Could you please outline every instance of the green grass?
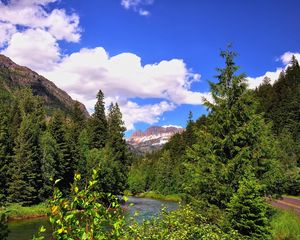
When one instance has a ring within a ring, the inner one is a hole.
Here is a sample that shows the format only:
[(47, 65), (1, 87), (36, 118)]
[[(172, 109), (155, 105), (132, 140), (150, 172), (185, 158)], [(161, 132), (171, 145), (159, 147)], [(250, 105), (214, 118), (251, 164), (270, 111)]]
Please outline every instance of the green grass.
[(152, 191), (148, 191), (150, 192), (141, 193), (137, 195), (137, 197), (148, 198), (157, 199), (161, 200), (168, 201), (180, 202), (182, 200), (180, 194), (172, 194), (166, 195), (160, 194)]
[(290, 211), (286, 211), (278, 210), (274, 216), (273, 217), (271, 222), (272, 234), (274, 240), (300, 240), (300, 217), (295, 214), (294, 212)]
[(21, 206), (20, 204), (14, 203), (15, 204), (10, 204), (8, 205), (4, 208), (0, 209), (0, 214), (6, 212), (7, 215), (9, 220), (22, 219), (39, 217), (44, 216), (50, 211), (45, 203), (43, 203), (36, 205), (25, 207)]

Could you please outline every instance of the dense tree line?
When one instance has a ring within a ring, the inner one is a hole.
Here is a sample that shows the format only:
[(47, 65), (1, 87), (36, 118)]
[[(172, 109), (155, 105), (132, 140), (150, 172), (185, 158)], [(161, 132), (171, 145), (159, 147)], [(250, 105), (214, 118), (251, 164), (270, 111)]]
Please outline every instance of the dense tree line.
[(263, 82), (255, 91), (255, 93), (259, 100), (259, 111), (264, 113), (265, 118), (272, 124), (272, 130), (277, 141), (278, 147), (278, 157), (280, 160), (281, 165), (285, 173), (284, 179), (285, 183), (285, 191), (289, 194), (296, 195), (300, 195), (300, 67), (297, 59), (293, 56), (290, 63), (285, 70), (281, 72), (278, 80), (272, 85), (270, 83), (270, 79), (265, 78)]
[[(300, 166), (299, 162), (300, 150), (299, 126), (300, 118), (300, 69), (298, 61), (293, 57), (289, 65), (280, 75), (279, 79), (272, 85), (267, 77), (260, 86), (253, 91), (247, 89), (247, 99), (243, 100), (237, 108), (240, 119), (242, 113), (243, 107), (249, 116), (245, 116), (239, 120), (244, 121), (251, 116), (255, 119), (252, 130), (257, 134), (261, 134), (264, 129), (268, 128), (268, 139), (257, 139), (264, 147), (263, 154), (268, 154), (279, 161), (274, 166), (269, 165), (272, 170), (276, 169), (278, 189), (272, 189), (272, 192), (285, 193), (295, 195), (299, 195), (300, 187)], [(134, 193), (146, 191), (156, 191), (163, 194), (169, 194), (173, 193), (184, 192), (184, 169), (189, 163), (188, 158), (194, 159), (200, 155), (196, 152), (194, 152), (197, 146), (201, 152), (208, 146), (207, 140), (211, 135), (203, 136), (208, 133), (208, 128), (217, 127), (213, 135), (222, 134), (221, 138), (229, 134), (234, 138), (236, 135), (228, 130), (233, 131), (237, 120), (232, 118), (234, 109), (230, 109), (226, 116), (225, 114), (225, 106), (221, 106), (224, 110), (220, 109), (220, 117), (215, 114), (218, 114), (212, 110), (215, 106), (208, 104), (208, 106), (211, 110), (207, 117), (204, 115), (193, 122), (191, 112), (189, 115), (185, 132), (179, 134), (175, 134), (162, 150), (140, 157), (133, 165), (129, 174), (129, 188)], [(232, 139), (226, 140), (232, 145), (226, 146), (222, 146), (220, 150), (223, 154), (233, 155), (225, 152), (235, 147), (237, 153), (242, 150), (242, 141), (237, 137), (235, 141), (238, 145), (236, 148)], [(246, 132), (241, 127), (235, 130), (239, 134), (243, 131), (254, 145), (255, 138), (263, 138)], [(228, 119), (226, 128), (221, 124), (225, 124), (225, 119)], [(221, 133), (222, 128), (228, 129), (227, 132)], [(212, 86), (212, 92), (217, 87)], [(170, 162), (173, 166), (168, 169)], [(260, 121), (261, 131), (258, 127)], [(220, 121), (220, 126), (215, 125)], [(190, 166), (194, 169), (194, 163)], [(157, 171), (151, 171), (151, 169), (157, 169)], [(237, 183), (239, 179), (233, 180)], [(247, 144), (245, 139), (242, 140)], [(252, 112), (249, 112), (250, 107)], [(251, 152), (255, 151), (250, 149)]]
[(75, 172), (81, 172), (83, 176), (82, 185), (93, 168), (99, 169), (98, 174), (99, 182), (98, 191), (109, 192), (120, 194), (125, 189), (127, 180), (127, 169), (129, 162), (129, 155), (124, 138), (125, 129), (120, 110), (117, 104), (111, 104), (107, 116), (105, 113), (104, 94), (99, 90), (94, 114), (88, 120), (80, 108), (79, 103), (75, 103), (71, 114), (67, 114), (59, 110), (55, 111), (51, 116), (45, 114), (45, 109), (40, 97), (33, 96), (30, 89), (21, 89), (11, 94), (0, 90), (0, 175), (0, 201), (2, 205), (8, 202), (16, 202), (26, 205), (34, 204), (48, 199), (52, 194), (54, 181), (60, 178), (59, 187), (64, 194), (68, 194)]

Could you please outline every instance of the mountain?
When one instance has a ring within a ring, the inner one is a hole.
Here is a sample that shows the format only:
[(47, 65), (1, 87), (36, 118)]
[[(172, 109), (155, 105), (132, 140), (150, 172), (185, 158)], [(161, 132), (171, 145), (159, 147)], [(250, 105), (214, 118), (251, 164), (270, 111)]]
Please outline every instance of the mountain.
[(165, 143), (167, 143), (174, 134), (183, 132), (185, 129), (179, 126), (176, 126), (171, 125), (167, 126), (154, 126), (150, 127), (143, 132), (139, 130), (133, 133), (131, 137), (127, 140), (128, 143), (132, 148), (135, 152), (140, 153), (152, 152), (152, 151), (160, 149)]
[[(52, 82), (37, 73), (26, 67), (18, 65), (9, 58), (5, 56), (0, 54), (0, 89), (5, 91), (11, 93), (16, 89), (24, 87), (28, 87), (32, 89), (33, 94), (40, 96), (44, 99), (46, 109), (50, 111), (58, 108), (62, 110), (67, 113), (71, 112), (75, 102), (66, 92), (60, 89)], [(89, 115), (84, 105), (80, 103), (80, 107), (86, 116), (90, 116)]]

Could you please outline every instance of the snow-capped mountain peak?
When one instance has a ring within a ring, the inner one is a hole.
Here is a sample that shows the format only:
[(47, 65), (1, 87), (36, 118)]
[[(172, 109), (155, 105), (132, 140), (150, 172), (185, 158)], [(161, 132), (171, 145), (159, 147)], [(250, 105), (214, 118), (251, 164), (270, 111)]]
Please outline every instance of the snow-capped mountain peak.
[(152, 126), (147, 129), (143, 132), (139, 130), (133, 133), (132, 135), (127, 141), (133, 148), (141, 152), (147, 152), (155, 150), (160, 148), (166, 143), (167, 143), (172, 136), (177, 133), (183, 132), (184, 130), (185, 129), (180, 126), (172, 125), (167, 125), (163, 126)]

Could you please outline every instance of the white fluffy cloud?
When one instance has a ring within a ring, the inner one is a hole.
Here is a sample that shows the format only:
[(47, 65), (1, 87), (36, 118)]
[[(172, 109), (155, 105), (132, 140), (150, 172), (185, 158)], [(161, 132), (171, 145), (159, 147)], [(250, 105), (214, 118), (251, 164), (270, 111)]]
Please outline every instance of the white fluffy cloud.
[(7, 43), (13, 34), (17, 31), (16, 27), (12, 24), (8, 23), (1, 23), (0, 21), (0, 49)]
[(300, 53), (292, 52), (287, 52), (283, 54), (280, 58), (283, 63), (283, 64), (287, 65), (289, 64), (291, 60), (293, 55), (295, 56), (299, 63), (300, 61)]
[[(57, 0), (12, 0), (5, 4), (4, 2), (0, 0), (0, 28), (7, 26), (7, 24), (11, 24), (15, 27), (28, 28), (34, 29), (38, 28), (47, 31), (54, 37), (58, 40), (65, 40), (71, 42), (78, 42), (80, 38), (79, 17), (75, 14), (68, 14), (62, 9), (55, 9), (51, 11), (47, 11), (47, 6), (49, 3), (59, 1)], [(10, 39), (5, 39), (1, 36), (0, 42)]]
[(249, 88), (254, 89), (260, 85), (263, 81), (265, 77), (267, 77), (272, 81), (269, 83), (273, 84), (278, 78), (281, 72), (286, 69), (286, 68), (290, 62), (293, 54), (300, 63), (300, 53), (292, 52), (286, 52), (279, 58), (280, 62), (281, 60), (284, 66), (276, 69), (274, 72), (270, 71), (266, 72), (263, 76), (255, 77), (248, 77), (247, 79)]
[[(183, 60), (178, 59), (166, 60), (153, 64), (142, 65), (140, 57), (131, 53), (123, 53), (115, 56), (111, 56), (106, 52), (104, 48), (99, 47), (92, 49), (84, 49), (63, 58), (60, 63), (50, 71), (43, 71), (42, 74), (52, 80), (60, 87), (66, 90), (73, 96), (85, 103), (87, 107), (91, 110), (95, 103), (95, 97), (99, 88), (103, 91), (107, 97), (106, 101), (108, 104), (112, 101), (118, 101), (122, 110), (127, 128), (131, 130), (136, 122), (145, 122), (151, 124), (158, 121), (160, 116), (165, 112), (173, 110), (177, 105), (184, 104), (201, 104), (203, 101), (203, 97), (210, 97), (207, 93), (194, 92), (190, 90), (191, 84), (196, 81), (200, 81), (200, 75), (194, 73), (187, 68)], [(139, 105), (132, 100), (130, 100), (136, 98), (144, 99), (151, 98), (159, 99), (162, 101), (157, 104)]]
[(248, 86), (250, 89), (254, 89), (260, 85), (266, 77), (270, 79), (270, 83), (273, 84), (278, 78), (283, 69), (284, 68), (277, 68), (276, 71), (272, 72), (269, 71), (267, 72), (262, 76), (257, 77), (253, 78), (254, 77), (249, 77), (247, 78), (248, 82)]
[(140, 15), (142, 16), (146, 16), (150, 15), (150, 13), (149, 11), (145, 9), (145, 7), (153, 4), (154, 2), (154, 0), (121, 0), (121, 4), (124, 8), (128, 10), (130, 9), (136, 12)]
[(51, 68), (59, 61), (60, 57), (60, 50), (58, 44), (55, 39), (50, 33), (40, 29), (28, 29), (27, 31), (14, 33), (9, 41), (6, 49), (2, 51), (2, 54), (6, 55), (12, 58), (16, 62), (21, 65), (23, 65), (38, 71), (46, 70)]
[(130, 101), (127, 102), (127, 103), (121, 106), (123, 115), (124, 115), (124, 120), (126, 124), (127, 130), (134, 129), (134, 124), (138, 122), (145, 122), (151, 124), (153, 124), (159, 121), (162, 114), (168, 111), (172, 111), (176, 108), (175, 104), (167, 102), (168, 101), (161, 101), (161, 102), (157, 104), (153, 104), (145, 105), (141, 106), (134, 102)]

